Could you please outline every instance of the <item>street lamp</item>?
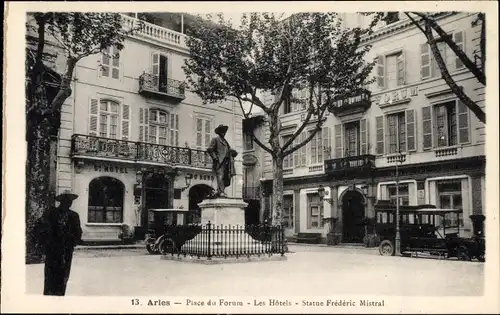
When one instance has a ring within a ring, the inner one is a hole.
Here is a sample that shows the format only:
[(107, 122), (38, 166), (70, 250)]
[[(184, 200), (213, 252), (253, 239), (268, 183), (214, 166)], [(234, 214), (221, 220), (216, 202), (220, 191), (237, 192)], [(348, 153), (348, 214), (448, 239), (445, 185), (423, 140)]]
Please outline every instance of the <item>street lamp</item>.
[(190, 187), (191, 184), (191, 180), (193, 176), (193, 175), (189, 173), (185, 175), (185, 179), (186, 187), (182, 188), (181, 187), (181, 191), (183, 191)]
[(401, 240), (400, 233), (400, 229), (399, 208), (399, 174), (398, 163), (403, 163), (404, 159), (405, 161), (405, 156), (399, 151), (396, 161), (396, 193), (396, 229), (395, 247), (395, 251), (399, 256), (400, 254), (400, 244)]

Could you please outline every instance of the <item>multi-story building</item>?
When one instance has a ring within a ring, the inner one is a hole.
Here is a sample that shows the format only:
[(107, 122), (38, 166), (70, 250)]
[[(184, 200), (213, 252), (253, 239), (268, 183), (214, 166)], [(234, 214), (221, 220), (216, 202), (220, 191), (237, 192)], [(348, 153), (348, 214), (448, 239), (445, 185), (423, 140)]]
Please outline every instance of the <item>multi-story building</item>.
[[(238, 104), (230, 100), (214, 104), (203, 105), (202, 101), (184, 85), (185, 75), (181, 67), (189, 56), (184, 29), (189, 26), (189, 15), (166, 13), (154, 13), (142, 15), (150, 22), (144, 23), (144, 27), (125, 40), (123, 48), (115, 58), (105, 54), (96, 54), (80, 60), (75, 68), (71, 94), (62, 107), (60, 131), (58, 137), (56, 191), (70, 189), (80, 196), (73, 204), (73, 209), (79, 213), (82, 225), (84, 241), (117, 241), (123, 223), (135, 228), (138, 233), (143, 233), (152, 219), (150, 209), (167, 208), (183, 208), (190, 211), (189, 222), (195, 222), (199, 219), (198, 204), (215, 184), (211, 171), (212, 162), (205, 150), (218, 124), (229, 125), (228, 141), (238, 152), (242, 151), (242, 119)], [(227, 189), (228, 196), (241, 197), (242, 167), (240, 154), (236, 159), (236, 174), (232, 186)], [(123, 15), (123, 22), (128, 27), (139, 25), (135, 14)], [(111, 56), (118, 51), (112, 47), (106, 50)]]
[[(347, 95), (334, 103), (325, 119), (322, 131), (317, 133), (311, 142), (284, 160), (284, 220), (288, 228), (288, 235), (304, 232), (328, 233), (322, 218), (337, 217), (336, 232), (342, 242), (362, 242), (365, 232), (364, 219), (374, 217), (374, 205), (377, 200), (390, 200), (408, 205), (433, 204), (438, 207), (463, 209), (463, 217), (460, 221), (465, 235), (472, 234), (472, 225), (469, 215), (483, 212), (485, 184), (485, 127), (467, 107), (463, 105), (444, 82), (424, 36), (403, 14), (393, 12), (389, 21), (363, 40), (363, 44), (372, 46), (366, 60), (378, 59), (373, 72), (377, 80), (361, 95)], [(471, 57), (479, 45), (479, 27), (470, 26), (476, 14), (463, 12), (435, 14), (435, 18), (442, 27), (453, 36), (456, 43)], [(447, 46), (443, 44), (441, 52), (454, 79), (472, 99), (484, 108), (484, 88)], [(300, 125), (305, 116), (305, 110), (297, 104), (290, 103), (284, 106), (281, 118), (283, 140)], [(270, 209), (272, 194), (272, 166), (270, 154), (265, 154), (263, 162), (263, 188), (265, 211)], [(368, 18), (357, 14), (344, 14), (344, 26), (349, 27), (369, 24)], [(325, 187), (325, 196), (322, 200), (318, 193), (320, 185)], [(306, 92), (295, 91), (297, 97), (307, 97)], [(399, 194), (396, 198), (396, 178), (399, 182)], [(306, 128), (298, 141), (311, 131)]]

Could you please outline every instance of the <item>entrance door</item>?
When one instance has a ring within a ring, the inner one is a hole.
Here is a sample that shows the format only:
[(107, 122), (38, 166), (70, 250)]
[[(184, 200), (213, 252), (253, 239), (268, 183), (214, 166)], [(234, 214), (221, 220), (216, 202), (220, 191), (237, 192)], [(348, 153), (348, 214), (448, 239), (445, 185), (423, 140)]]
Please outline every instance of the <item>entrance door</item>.
[(152, 226), (154, 218), (150, 209), (164, 209), (168, 208), (169, 200), (168, 189), (168, 185), (166, 179), (162, 176), (157, 176), (153, 175), (151, 178), (146, 181), (145, 186), (144, 196), (145, 200), (145, 211), (142, 217), (142, 225), (146, 227)]
[(359, 192), (355, 191), (347, 191), (342, 200), (342, 209), (343, 215), (342, 219), (343, 239), (343, 243), (362, 243), (365, 231), (364, 224), (363, 220), (365, 215), (365, 210), (363, 202), (363, 196)]

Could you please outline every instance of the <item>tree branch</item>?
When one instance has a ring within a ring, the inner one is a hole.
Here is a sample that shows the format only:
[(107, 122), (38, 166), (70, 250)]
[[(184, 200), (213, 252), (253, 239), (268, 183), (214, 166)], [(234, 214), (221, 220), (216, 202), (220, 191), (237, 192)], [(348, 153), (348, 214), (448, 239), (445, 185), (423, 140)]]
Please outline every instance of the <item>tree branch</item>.
[(455, 42), (452, 38), (452, 36), (442, 29), (434, 19), (423, 13), (417, 12), (413, 12), (422, 18), (431, 28), (435, 30), (440, 37), (451, 49), (456, 55), (463, 63), (468, 70), (476, 77), (481, 84), (486, 85), (486, 78), (484, 72), (480, 70), (477, 66), (467, 55)]
[(420, 26), (420, 24), (422, 21), (423, 20), (417, 21), (411, 16), (410, 15), (408, 12), (405, 12), (405, 14), (412, 22), (415, 26), (419, 28), (421, 32), (425, 34), (425, 30)]
[[(253, 141), (254, 141), (263, 149), (267, 152), (273, 155), (273, 151), (264, 144), (255, 136), (254, 131), (252, 128), (251, 132)], [(238, 97), (237, 96), (238, 103), (239, 101), (240, 109), (241, 109), (243, 114), (246, 119), (250, 118), (247, 113), (246, 114), (243, 107), (242, 100)]]
[(442, 76), (441, 76), (445, 81), (453, 92), (477, 117), (481, 122), (486, 123), (485, 113), (476, 103), (471, 100), (455, 82), (450, 74), (442, 57), (435, 41), (432, 33), (432, 29), (429, 22), (426, 21), (425, 26), (425, 35), (431, 48), (433, 54), (437, 64), (440, 69)]

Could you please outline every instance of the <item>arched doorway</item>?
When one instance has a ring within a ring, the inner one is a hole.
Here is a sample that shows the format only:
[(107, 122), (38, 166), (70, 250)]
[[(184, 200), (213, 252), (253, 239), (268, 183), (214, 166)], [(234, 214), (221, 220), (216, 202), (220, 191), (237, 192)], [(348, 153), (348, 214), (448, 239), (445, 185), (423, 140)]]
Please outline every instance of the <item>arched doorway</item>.
[(145, 208), (146, 210), (143, 214), (142, 220), (145, 227), (152, 226), (154, 221), (153, 212), (149, 211), (151, 209), (165, 209), (169, 207), (169, 196), (168, 181), (163, 174), (159, 174), (151, 173), (146, 177), (144, 187)]
[(343, 241), (345, 243), (362, 243), (365, 231), (364, 226), (365, 208), (363, 195), (357, 191), (354, 190), (345, 192), (342, 201), (342, 219)]
[(202, 202), (212, 191), (212, 187), (204, 184), (197, 184), (190, 188), (189, 193), (189, 212), (187, 222), (190, 223), (201, 223), (201, 210), (198, 204)]

